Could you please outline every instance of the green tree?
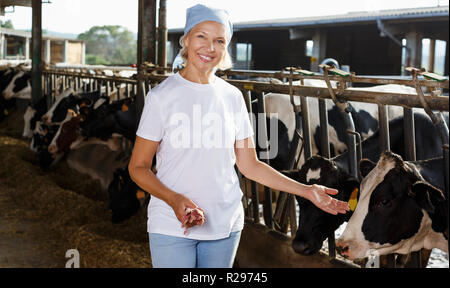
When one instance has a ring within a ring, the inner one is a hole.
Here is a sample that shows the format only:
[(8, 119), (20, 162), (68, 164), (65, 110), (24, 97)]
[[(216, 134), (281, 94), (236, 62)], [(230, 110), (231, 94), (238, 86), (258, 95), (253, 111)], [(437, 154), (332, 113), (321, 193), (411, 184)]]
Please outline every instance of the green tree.
[(11, 20), (7, 20), (4, 24), (3, 21), (0, 20), (0, 26), (4, 28), (13, 29), (14, 29), (14, 27)]
[(86, 41), (86, 63), (95, 65), (96, 64), (127, 65), (136, 62), (136, 40), (132, 32), (123, 27), (116, 25), (107, 25), (105, 26), (93, 26), (87, 31), (78, 35), (78, 39)]

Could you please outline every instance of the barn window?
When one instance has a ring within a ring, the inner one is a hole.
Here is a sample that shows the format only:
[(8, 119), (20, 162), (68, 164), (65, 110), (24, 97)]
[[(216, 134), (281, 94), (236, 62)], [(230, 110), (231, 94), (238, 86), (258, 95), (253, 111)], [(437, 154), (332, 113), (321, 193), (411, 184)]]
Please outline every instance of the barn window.
[(309, 57), (312, 57), (313, 55), (313, 44), (314, 44), (313, 40), (306, 40), (305, 47), (305, 55)]
[(423, 67), (428, 70), (429, 70), (429, 66), (430, 48), (430, 40), (429, 38), (426, 38), (422, 39), (422, 50), (421, 63), (421, 67)]
[(236, 46), (236, 59), (235, 68), (240, 69), (251, 69), (252, 53), (252, 44), (250, 43), (237, 43)]
[(445, 74), (445, 60), (447, 47), (445, 46), (447, 45), (446, 41), (440, 40), (436, 40), (435, 47), (435, 53), (434, 72), (438, 74), (443, 75)]
[(424, 38), (422, 41), (422, 55), (421, 66), (428, 70), (441, 75), (444, 75), (445, 67), (446, 45), (445, 41), (435, 39)]

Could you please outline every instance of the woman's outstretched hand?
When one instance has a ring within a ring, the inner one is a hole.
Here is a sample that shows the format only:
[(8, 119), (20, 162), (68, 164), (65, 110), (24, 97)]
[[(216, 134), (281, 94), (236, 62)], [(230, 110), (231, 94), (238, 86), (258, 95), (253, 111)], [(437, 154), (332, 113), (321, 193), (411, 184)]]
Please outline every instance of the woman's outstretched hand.
[(347, 202), (340, 201), (328, 195), (335, 195), (339, 193), (338, 190), (326, 187), (321, 185), (313, 184), (309, 193), (308, 194), (307, 199), (311, 201), (315, 206), (328, 213), (335, 215), (339, 213), (345, 214), (350, 209)]

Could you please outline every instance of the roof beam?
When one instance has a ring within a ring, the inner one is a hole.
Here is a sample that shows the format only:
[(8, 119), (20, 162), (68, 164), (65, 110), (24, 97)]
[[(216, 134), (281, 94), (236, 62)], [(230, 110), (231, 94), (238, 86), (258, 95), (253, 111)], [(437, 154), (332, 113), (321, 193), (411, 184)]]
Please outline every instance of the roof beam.
[(0, 7), (15, 6), (20, 6), (31, 7), (32, 5), (32, 0), (0, 0)]

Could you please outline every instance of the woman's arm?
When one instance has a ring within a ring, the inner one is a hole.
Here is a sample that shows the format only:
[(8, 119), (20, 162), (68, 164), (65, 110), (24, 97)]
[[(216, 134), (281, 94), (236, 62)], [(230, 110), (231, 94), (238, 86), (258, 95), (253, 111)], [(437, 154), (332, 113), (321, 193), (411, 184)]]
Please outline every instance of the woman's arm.
[(320, 185), (306, 185), (295, 181), (283, 175), (265, 163), (258, 160), (254, 146), (253, 139), (254, 138), (250, 137), (243, 140), (237, 140), (235, 144), (236, 164), (241, 173), (248, 178), (271, 188), (300, 196), (309, 200), (319, 208), (331, 214), (345, 213), (349, 210), (348, 203), (340, 201), (327, 195), (336, 195), (339, 191)]
[(175, 192), (167, 187), (156, 177), (154, 173), (150, 170), (153, 158), (159, 145), (159, 142), (149, 140), (136, 136), (136, 140), (134, 146), (132, 154), (128, 167), (131, 179), (140, 187), (152, 195), (166, 202), (174, 211), (179, 221), (182, 222), (182, 218), (186, 215), (186, 208), (197, 208), (197, 205), (189, 199), (181, 194)]

